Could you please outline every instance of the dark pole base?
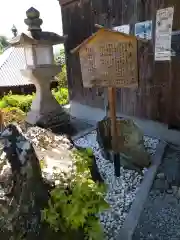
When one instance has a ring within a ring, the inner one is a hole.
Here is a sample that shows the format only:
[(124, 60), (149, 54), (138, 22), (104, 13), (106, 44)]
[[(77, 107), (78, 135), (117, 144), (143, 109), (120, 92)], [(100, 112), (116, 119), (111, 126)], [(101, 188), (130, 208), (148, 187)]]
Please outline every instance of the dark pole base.
[(120, 158), (119, 153), (113, 153), (113, 157), (114, 165), (115, 175), (116, 177), (120, 177)]

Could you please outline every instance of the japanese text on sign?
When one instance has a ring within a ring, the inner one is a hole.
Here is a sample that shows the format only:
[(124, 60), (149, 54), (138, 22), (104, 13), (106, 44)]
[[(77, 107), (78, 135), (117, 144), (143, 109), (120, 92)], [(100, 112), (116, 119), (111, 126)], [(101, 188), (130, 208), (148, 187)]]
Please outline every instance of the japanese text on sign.
[[(94, 85), (99, 86), (106, 87), (110, 86), (117, 87), (128, 87), (137, 86), (138, 83), (137, 78), (137, 47), (136, 42), (132, 41), (122, 41), (120, 42), (116, 42), (100, 43), (96, 45), (96, 50), (92, 49), (89, 47), (86, 48), (86, 56), (83, 58), (81, 58), (81, 65), (83, 65), (83, 70), (82, 74), (87, 82), (87, 76), (92, 79)], [(90, 76), (91, 73), (91, 78)]]

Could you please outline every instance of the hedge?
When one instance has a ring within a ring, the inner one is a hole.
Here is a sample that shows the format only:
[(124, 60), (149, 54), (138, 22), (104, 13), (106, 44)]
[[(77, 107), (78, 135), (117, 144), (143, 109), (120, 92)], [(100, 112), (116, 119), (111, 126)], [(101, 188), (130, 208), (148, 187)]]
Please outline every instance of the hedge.
[[(10, 92), (9, 94), (0, 99), (0, 109), (7, 108), (11, 108), (13, 107), (18, 108), (24, 112), (26, 112), (25, 113), (29, 111), (32, 103), (33, 97), (34, 99), (35, 94), (29, 95), (17, 95), (13, 94)], [(52, 92), (59, 104), (63, 105), (67, 104), (69, 100), (68, 97), (68, 89), (66, 88), (61, 88), (57, 89), (53, 89)]]

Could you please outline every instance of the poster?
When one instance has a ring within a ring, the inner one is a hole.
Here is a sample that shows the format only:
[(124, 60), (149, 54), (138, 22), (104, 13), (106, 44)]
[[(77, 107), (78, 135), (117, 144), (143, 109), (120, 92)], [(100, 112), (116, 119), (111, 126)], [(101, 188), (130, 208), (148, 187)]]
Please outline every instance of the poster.
[(142, 39), (151, 40), (152, 38), (152, 21), (147, 21), (143, 22), (140, 22), (135, 24), (135, 36)]
[(113, 30), (127, 34), (131, 33), (130, 32), (130, 25), (120, 25), (122, 26), (117, 26), (113, 28)]
[(171, 56), (180, 56), (180, 32), (178, 29), (177, 31), (173, 31), (172, 34), (171, 49)]
[(170, 8), (162, 9), (158, 10), (156, 16), (156, 25), (155, 44), (155, 61), (170, 61), (171, 59), (171, 46), (172, 28), (173, 22), (174, 8), (172, 7), (168, 7)]

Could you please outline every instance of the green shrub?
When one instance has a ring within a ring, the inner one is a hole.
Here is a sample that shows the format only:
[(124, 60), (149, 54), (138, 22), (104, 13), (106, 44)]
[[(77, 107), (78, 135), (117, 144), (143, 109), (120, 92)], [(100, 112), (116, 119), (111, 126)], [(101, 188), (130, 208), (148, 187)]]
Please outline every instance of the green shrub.
[(59, 86), (62, 88), (67, 88), (68, 84), (67, 83), (67, 78), (66, 65), (62, 65), (62, 69), (60, 73), (57, 75)]
[(15, 122), (21, 125), (22, 124), (24, 123), (25, 116), (26, 116), (24, 112), (18, 108), (13, 107), (11, 108), (5, 108), (0, 111), (4, 114), (3, 115), (4, 124), (7, 125), (13, 122)]
[(9, 94), (3, 97), (2, 101), (6, 103), (6, 106), (11, 107), (16, 107), (25, 112), (28, 112), (30, 109), (33, 97), (34, 97), (34, 93), (33, 95), (15, 95), (10, 92)]
[(6, 101), (2, 100), (0, 100), (0, 109), (2, 109), (6, 107), (7, 107), (7, 105)]
[[(32, 102), (32, 101), (35, 96), (35, 94), (29, 95), (21, 95), (13, 94), (10, 92), (9, 94), (4, 96), (0, 101), (0, 109), (2, 109), (8, 107), (14, 107), (18, 108), (24, 112), (26, 112), (27, 113), (30, 109)], [(63, 105), (68, 103), (68, 89), (64, 88), (60, 88), (56, 89), (53, 89), (52, 92), (54, 96), (57, 100), (59, 104)]]
[(51, 193), (51, 198), (49, 202), (49, 208), (44, 210), (42, 214), (43, 219), (50, 225), (50, 227), (60, 234), (61, 239), (65, 239), (72, 240), (77, 238), (79, 232), (83, 234), (79, 239), (95, 240), (99, 240), (104, 239), (104, 234), (98, 218), (96, 215), (110, 206), (105, 202), (104, 197), (105, 191), (106, 193), (106, 188), (104, 184), (97, 184), (91, 180), (91, 175), (89, 170), (89, 166), (92, 165), (92, 158), (89, 158), (92, 154), (90, 150), (84, 151), (76, 151), (73, 153), (73, 157), (75, 164), (75, 170), (70, 174), (59, 174), (54, 177), (59, 180), (59, 184)]
[(58, 102), (59, 104), (64, 105), (68, 103), (69, 102), (68, 89), (66, 88), (59, 88), (57, 89), (53, 89), (52, 92), (54, 96)]

